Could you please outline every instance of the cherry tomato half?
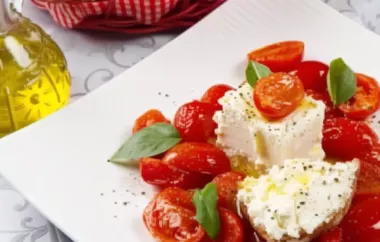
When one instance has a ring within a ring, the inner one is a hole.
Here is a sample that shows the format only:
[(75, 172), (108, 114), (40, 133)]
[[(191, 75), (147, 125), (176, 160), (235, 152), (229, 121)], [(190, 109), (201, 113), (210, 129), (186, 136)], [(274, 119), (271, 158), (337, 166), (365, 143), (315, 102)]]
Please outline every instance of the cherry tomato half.
[(242, 174), (237, 172), (228, 172), (219, 175), (214, 178), (213, 182), (216, 184), (218, 193), (218, 205), (229, 209), (235, 212), (237, 211), (236, 204), (236, 198), (238, 190), (238, 184), (239, 182), (244, 180), (245, 176), (245, 175)]
[(159, 110), (155, 109), (151, 109), (144, 113), (139, 117), (136, 120), (132, 130), (132, 133), (135, 133), (142, 129), (147, 127), (156, 123), (170, 123), (170, 121), (164, 117), (164, 115)]
[(207, 143), (201, 143), (189, 142), (187, 143), (182, 143), (178, 144), (172, 148), (167, 152), (163, 158), (163, 162), (179, 169), (213, 175), (217, 175), (231, 170), (230, 166), (230, 162), (228, 158), (223, 151), (218, 148), (214, 145)]
[(217, 237), (213, 240), (211, 240), (206, 233), (202, 242), (243, 242), (244, 240), (244, 236), (243, 223), (241, 219), (233, 212), (227, 209), (219, 207), (218, 210), (221, 224), (220, 231), (220, 232)]
[(347, 117), (360, 120), (364, 119), (372, 114), (378, 110), (380, 102), (380, 89), (378, 84), (376, 80), (368, 76), (361, 74), (356, 74), (357, 80), (357, 86), (356, 91), (354, 95), (351, 99), (344, 103), (339, 106), (339, 108)]
[(199, 142), (206, 142), (211, 137), (215, 136), (215, 129), (217, 128), (217, 124), (213, 120), (214, 113), (220, 108), (214, 104), (196, 101), (192, 101), (181, 106), (177, 111), (175, 115), (173, 125), (177, 128), (180, 133), (182, 138), (184, 141)]
[(143, 215), (143, 220), (150, 233), (157, 241), (166, 242), (176, 242), (180, 241), (185, 242), (196, 242), (201, 241), (205, 233), (203, 229), (195, 219), (195, 211), (191, 201), (192, 197), (191, 193), (188, 192), (179, 188), (167, 188), (157, 195), (155, 197), (148, 205), (145, 209)]
[(303, 84), (305, 89), (310, 89), (322, 92), (326, 91), (327, 87), (327, 75), (329, 67), (325, 64), (321, 62), (317, 61), (304, 61), (300, 63), (292, 74), (293, 74), (299, 77)]
[(219, 110), (223, 109), (222, 108), (222, 107), (218, 102), (219, 99), (224, 96), (224, 95), (227, 91), (234, 90), (232, 87), (224, 84), (218, 84), (211, 87), (205, 92), (200, 101), (217, 105)]
[(285, 117), (299, 107), (305, 96), (305, 92), (302, 83), (299, 78), (290, 74), (282, 73), (274, 73), (270, 75), (259, 80), (255, 86), (254, 91), (253, 100), (257, 108), (263, 116), (269, 119), (279, 119)]
[(141, 158), (140, 161), (140, 172), (141, 176), (146, 183), (157, 186), (163, 188), (174, 186), (187, 189), (196, 188), (200, 188), (207, 184), (212, 178), (211, 176), (204, 174), (188, 171), (184, 171), (176, 168), (165, 163), (159, 159), (151, 158)]
[(379, 227), (380, 217), (380, 199), (370, 199), (358, 203), (352, 207), (344, 218), (339, 227), (341, 227), (343, 231), (343, 242), (356, 242), (360, 241), (371, 242), (380, 242), (380, 231)]
[(363, 122), (359, 121), (351, 120), (347, 118), (333, 118), (331, 119), (326, 119), (324, 123), (323, 132), (322, 146), (327, 156), (341, 159), (348, 160), (361, 157), (364, 153), (370, 152), (375, 143), (377, 143), (378, 139), (376, 135), (373, 131), (368, 125)]
[(270, 45), (261, 48), (253, 51), (248, 54), (248, 59), (251, 60), (256, 61), (270, 68), (274, 72), (287, 72), (295, 69), (298, 64), (302, 61), (304, 50), (304, 43), (299, 41), (283, 41), (285, 42), (280, 42)]

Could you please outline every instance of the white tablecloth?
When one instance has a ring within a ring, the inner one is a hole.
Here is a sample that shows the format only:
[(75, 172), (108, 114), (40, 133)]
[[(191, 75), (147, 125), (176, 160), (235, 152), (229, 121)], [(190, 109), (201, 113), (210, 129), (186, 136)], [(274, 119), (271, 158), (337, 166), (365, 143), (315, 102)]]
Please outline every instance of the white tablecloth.
[[(65, 53), (72, 76), (72, 96), (73, 100), (80, 98), (109, 80), (167, 43), (177, 35), (174, 34), (158, 34), (142, 37), (126, 37), (111, 35), (86, 33), (75, 31), (66, 30), (56, 25), (47, 14), (35, 8), (26, 0), (23, 13), (46, 30), (56, 41)], [(61, 233), (51, 224), (0, 176), (0, 242), (66, 242), (71, 241)], [(337, 9), (343, 14), (372, 30), (380, 33), (380, 0), (322, 0)]]

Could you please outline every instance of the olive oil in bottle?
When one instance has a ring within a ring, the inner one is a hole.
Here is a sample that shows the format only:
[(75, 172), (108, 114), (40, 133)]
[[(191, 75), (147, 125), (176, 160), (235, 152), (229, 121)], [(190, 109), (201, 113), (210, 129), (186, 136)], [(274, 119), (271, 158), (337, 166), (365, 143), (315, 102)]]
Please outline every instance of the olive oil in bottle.
[(64, 55), (54, 41), (39, 27), (16, 11), (12, 6), (21, 6), (21, 2), (14, 5), (7, 0), (0, 0), (0, 113), (0, 138), (8, 134), (26, 126), (52, 113), (67, 104), (70, 96), (70, 77)]

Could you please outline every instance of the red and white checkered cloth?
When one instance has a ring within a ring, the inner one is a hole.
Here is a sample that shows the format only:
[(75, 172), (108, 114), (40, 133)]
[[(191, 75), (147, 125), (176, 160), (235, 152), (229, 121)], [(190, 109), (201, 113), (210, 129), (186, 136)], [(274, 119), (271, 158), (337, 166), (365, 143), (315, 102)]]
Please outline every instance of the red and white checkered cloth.
[(106, 1), (65, 3), (63, 2), (55, 3), (57, 2), (49, 2), (37, 0), (31, 0), (37, 6), (48, 11), (56, 22), (65, 27), (69, 28), (73, 28), (89, 16), (96, 16), (106, 14), (106, 13), (114, 16), (125, 17), (130, 17), (143, 24), (147, 24), (147, 25), (158, 22), (162, 17), (175, 7), (179, 0), (112, 0)]

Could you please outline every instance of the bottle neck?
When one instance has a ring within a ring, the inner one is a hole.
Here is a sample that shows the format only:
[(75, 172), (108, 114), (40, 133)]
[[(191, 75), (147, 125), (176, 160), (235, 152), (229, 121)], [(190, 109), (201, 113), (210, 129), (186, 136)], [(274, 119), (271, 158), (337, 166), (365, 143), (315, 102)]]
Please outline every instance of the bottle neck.
[(23, 0), (0, 0), (0, 34), (5, 33), (11, 29), (16, 23), (18, 18), (18, 16), (17, 12), (21, 13)]

